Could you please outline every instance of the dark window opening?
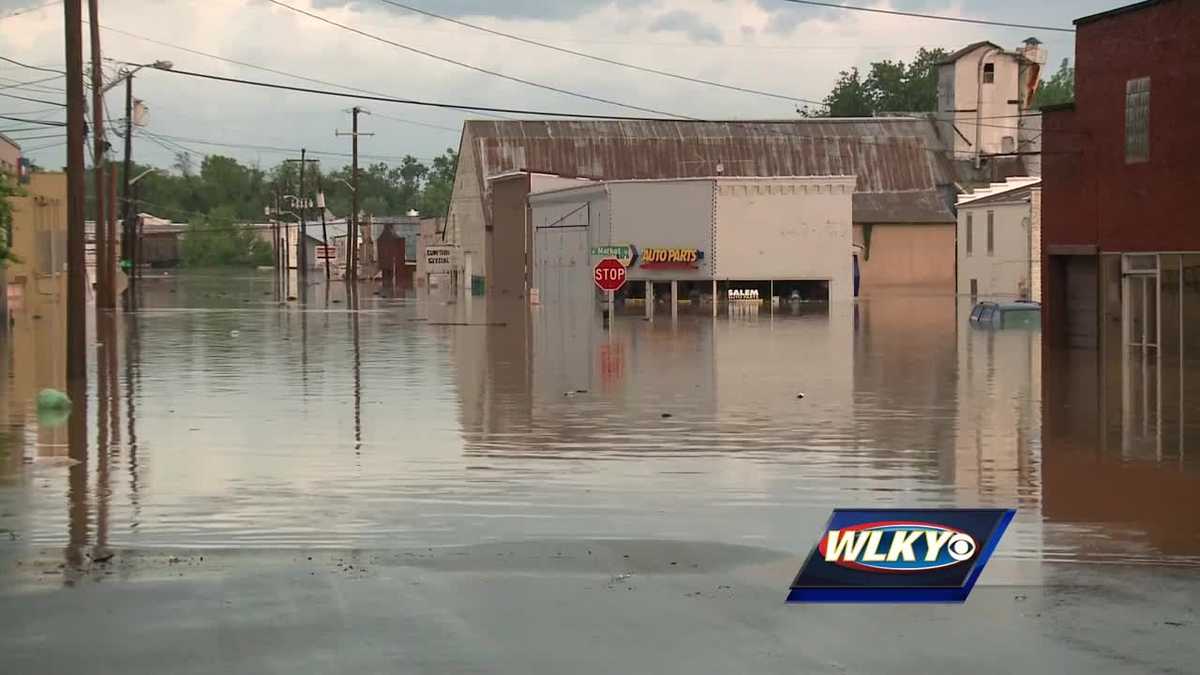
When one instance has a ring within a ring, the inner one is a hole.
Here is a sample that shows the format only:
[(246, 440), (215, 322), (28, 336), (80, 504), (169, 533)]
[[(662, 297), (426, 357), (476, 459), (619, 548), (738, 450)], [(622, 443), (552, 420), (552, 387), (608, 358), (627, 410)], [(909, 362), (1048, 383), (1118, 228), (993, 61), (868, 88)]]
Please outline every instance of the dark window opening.
[(983, 74), (983, 84), (990, 84), (994, 82), (995, 76), (995, 63), (988, 63), (984, 65)]

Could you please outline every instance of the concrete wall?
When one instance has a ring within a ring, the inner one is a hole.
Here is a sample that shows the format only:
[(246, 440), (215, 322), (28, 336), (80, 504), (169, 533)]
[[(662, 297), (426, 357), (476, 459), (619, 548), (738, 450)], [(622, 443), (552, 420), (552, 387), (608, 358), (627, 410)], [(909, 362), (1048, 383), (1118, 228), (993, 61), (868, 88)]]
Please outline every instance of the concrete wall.
[(771, 180), (718, 180), (715, 208), (714, 247), (715, 276), (720, 279), (752, 280), (759, 279), (799, 279), (830, 280), (830, 301), (850, 299), (853, 294), (852, 237), (852, 196), (856, 181), (855, 177), (814, 177)]
[(1031, 189), (1030, 207), (1030, 277), (1031, 299), (1037, 302), (1042, 302), (1042, 268), (1041, 264), (1042, 246), (1042, 187), (1035, 187)]
[[(1030, 205), (1026, 202), (975, 205), (960, 205), (958, 216), (958, 294), (969, 294), (971, 280), (975, 278), (981, 299), (1009, 300), (1032, 297), (1030, 234)], [(987, 249), (987, 218), (990, 211), (993, 215), (994, 248), (990, 254)], [(973, 223), (972, 252), (967, 250), (967, 229), (968, 219)]]
[(21, 261), (9, 263), (7, 267), (8, 294), (11, 298), (10, 309), (15, 313), (24, 308), (41, 315), (61, 311), (65, 304), (66, 280), (66, 208), (67, 190), (65, 173), (39, 173), (31, 174), (29, 185), (22, 186), (27, 195), (12, 198), (13, 216), (13, 238), (10, 248)]
[(933, 292), (953, 293), (955, 289), (955, 224), (878, 224), (870, 225), (854, 224), (854, 243), (865, 247), (865, 232), (870, 229), (870, 244), (864, 257), (860, 258), (861, 295), (897, 288)]
[(634, 244), (640, 250), (653, 247), (680, 248), (694, 248), (705, 253), (695, 269), (647, 269), (639, 262), (629, 270), (629, 280), (663, 280), (707, 279), (714, 275), (713, 230), (713, 182), (708, 180), (654, 181), (608, 184), (612, 195), (611, 232), (609, 240), (600, 239), (603, 244)]
[[(461, 244), (464, 269), (469, 265), (471, 274), (477, 276), (486, 274), (487, 245), (485, 227), (485, 217), (481, 195), (483, 190), (482, 177), (477, 174), (476, 151), (471, 137), (466, 137), (463, 142), (458, 163), (452, 200), (448, 212), (449, 227), (446, 241)], [(470, 281), (464, 274), (463, 285), (469, 285)]]
[(529, 235), (526, 208), (530, 186), (528, 174), (518, 174), (490, 181), (492, 197), (492, 231), (489, 240), (491, 244), (486, 267), (490, 270), (487, 290), (489, 294), (523, 296), (525, 292), (526, 272), (526, 239)]

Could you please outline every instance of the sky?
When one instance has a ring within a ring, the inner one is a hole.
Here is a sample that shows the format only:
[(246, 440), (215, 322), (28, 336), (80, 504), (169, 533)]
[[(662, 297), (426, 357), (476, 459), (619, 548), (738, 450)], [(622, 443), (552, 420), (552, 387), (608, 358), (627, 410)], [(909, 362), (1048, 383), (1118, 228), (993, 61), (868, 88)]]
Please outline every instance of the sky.
[[(404, 4), (523, 37), (642, 66), (798, 98), (822, 99), (842, 70), (883, 59), (910, 60), (920, 46), (953, 49), (984, 38), (1011, 48), (1032, 34), (1047, 44), (1050, 71), (1074, 50), (1072, 34), (924, 20), (801, 5), (780, 0), (396, 0)], [(322, 89), (335, 88), (202, 56), (198, 51), (299, 76), (403, 98), (481, 106), (606, 115), (644, 115), (648, 113), (529, 86), (453, 65), (325, 23), (265, 0), (100, 0), (101, 48), (106, 59), (134, 63), (170, 60), (176, 69)], [(144, 129), (135, 135), (134, 160), (170, 168), (178, 152), (190, 152), (197, 167), (204, 153), (223, 154), (267, 168), (307, 147), (328, 170), (347, 164), (351, 139), (334, 133), (349, 131), (351, 99), (269, 90), (146, 70), (134, 79), (134, 94), (149, 110)], [(796, 103), (638, 72), (540, 48), (413, 13), (380, 0), (278, 0), (296, 8), (397, 43), (514, 77), (663, 113), (712, 119), (795, 118)], [(482, 115), (392, 103), (359, 101), (370, 114), (360, 119), (362, 161), (396, 163), (404, 154), (427, 160), (457, 146), (462, 122)], [(1129, 3), (1118, 0), (855, 0), (849, 4), (1036, 25), (1071, 27), (1072, 19)], [(0, 55), (42, 67), (63, 68), (63, 6), (42, 0), (0, 0)], [(2, 87), (53, 75), (0, 61), (0, 93), (62, 101), (62, 79), (16, 89)], [(18, 140), (37, 165), (56, 170), (66, 161), (61, 137)], [(61, 107), (0, 96), (1, 114), (39, 120), (64, 120)], [(123, 120), (123, 87), (114, 87), (105, 100), (112, 121)], [(49, 126), (46, 131), (5, 131), (16, 139), (58, 134)], [(0, 119), (0, 131), (31, 126)], [(84, 26), (85, 61), (91, 60), (88, 27)], [(116, 76), (118, 63), (105, 61), (106, 77)]]

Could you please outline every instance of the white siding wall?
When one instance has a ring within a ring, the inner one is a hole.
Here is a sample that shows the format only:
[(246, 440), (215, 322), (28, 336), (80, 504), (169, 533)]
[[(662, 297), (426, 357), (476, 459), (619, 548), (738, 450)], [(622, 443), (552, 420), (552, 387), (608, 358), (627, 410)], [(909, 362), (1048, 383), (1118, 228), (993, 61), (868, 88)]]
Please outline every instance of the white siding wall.
[(713, 182), (708, 180), (660, 181), (617, 183), (609, 184), (612, 195), (611, 239), (602, 243), (621, 244), (632, 243), (640, 250), (653, 247), (676, 248), (694, 248), (704, 253), (696, 269), (647, 269), (638, 264), (629, 270), (629, 280), (670, 280), (707, 279), (713, 276), (713, 241), (712, 234), (713, 212)]
[(831, 281), (830, 299), (835, 302), (849, 299), (853, 294), (852, 233), (852, 198), (856, 179), (851, 176), (742, 181), (731, 179), (718, 180), (714, 259), (717, 279), (807, 279)]
[(973, 154), (978, 130), (981, 152), (986, 153), (1004, 152), (1003, 137), (1012, 136), (1014, 146), (1009, 151), (1016, 150), (1019, 104), (1009, 104), (1008, 100), (1019, 100), (1021, 96), (1019, 84), (1019, 65), (1015, 56), (1001, 52), (992, 52), (982, 59), (984, 64), (991, 63), (995, 65), (994, 83), (982, 85), (982, 92), (978, 85), (982, 72), (979, 59), (992, 47), (982, 47), (962, 57), (955, 63), (953, 110), (978, 110), (982, 121), (976, 122), (976, 112), (955, 113), (956, 127), (969, 139), (969, 143), (953, 133), (956, 155)]
[[(971, 278), (977, 280), (980, 299), (1010, 300), (1019, 298), (1023, 288), (1028, 295), (1031, 288), (1032, 257), (1030, 247), (1030, 207), (1028, 203), (1009, 204), (963, 205), (959, 206), (958, 241), (958, 293), (969, 294)], [(990, 210), (994, 213), (994, 229), (993, 252), (989, 255), (987, 248), (987, 215)], [(966, 230), (969, 215), (973, 217), (972, 252), (967, 252), (968, 235)]]

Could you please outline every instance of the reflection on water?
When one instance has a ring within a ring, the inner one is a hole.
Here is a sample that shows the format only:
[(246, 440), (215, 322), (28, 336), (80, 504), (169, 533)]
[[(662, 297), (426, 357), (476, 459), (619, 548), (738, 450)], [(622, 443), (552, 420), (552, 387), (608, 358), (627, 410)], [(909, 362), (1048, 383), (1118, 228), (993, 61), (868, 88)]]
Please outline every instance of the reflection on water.
[(289, 291), (268, 275), (173, 275), (143, 281), (139, 313), (102, 317), (92, 330), (92, 376), (69, 429), (42, 428), (31, 406), (39, 387), (60, 385), (54, 362), (27, 358), (33, 345), (61, 340), (49, 324), (38, 341), (12, 341), (0, 362), (4, 456), (0, 456), (0, 525), (31, 545), (67, 545), (68, 552), (120, 546), (399, 546), (568, 537), (699, 539), (804, 552), (832, 506), (1017, 506), (1021, 511), (999, 554), (1013, 559), (1200, 563), (1200, 461), (1185, 451), (1159, 456), (1129, 455), (1107, 440), (1095, 355), (1066, 353), (1044, 363), (1037, 332), (975, 330), (954, 298), (908, 296), (864, 298), (855, 306), (814, 313), (766, 307), (720, 316), (620, 316), (607, 331), (597, 307), (543, 307), (366, 285), (350, 296), (340, 282)]

